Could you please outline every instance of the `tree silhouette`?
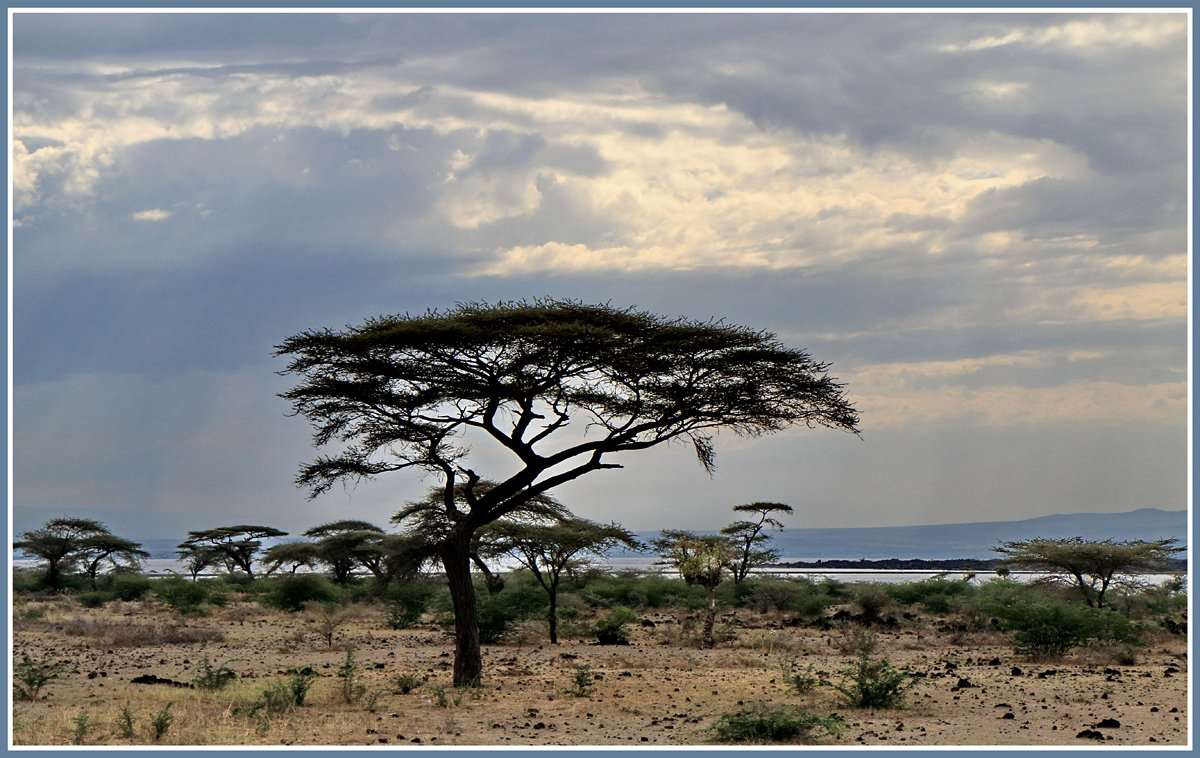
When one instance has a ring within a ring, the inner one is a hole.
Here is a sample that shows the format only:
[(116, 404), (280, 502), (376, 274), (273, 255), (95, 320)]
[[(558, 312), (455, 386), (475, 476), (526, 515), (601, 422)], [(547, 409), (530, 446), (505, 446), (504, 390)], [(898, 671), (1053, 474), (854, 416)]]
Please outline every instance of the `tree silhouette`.
[(286, 536), (286, 532), (270, 527), (254, 525), (237, 525), (211, 529), (188, 532), (188, 539), (179, 545), (181, 558), (189, 559), (194, 553), (212, 558), (218, 555), (228, 570), (242, 570), (253, 577), (253, 562), (262, 545), (261, 539)]
[(776, 513), (793, 513), (793, 508), (787, 504), (757, 502), (749, 504), (735, 506), (733, 510), (737, 512), (757, 515), (757, 518), (737, 521), (722, 529), (721, 533), (729, 538), (737, 547), (740, 552), (740, 558), (730, 567), (734, 583), (741, 583), (749, 574), (752, 568), (777, 561), (779, 557), (779, 551), (774, 548), (765, 548), (761, 545), (771, 538), (764, 532), (767, 527), (782, 529), (784, 525), (769, 514)]
[[(276, 355), (290, 358), (284, 374), (298, 377), (298, 385), (281, 395), (314, 426), (313, 444), (340, 448), (302, 467), (296, 481), (314, 498), (335, 484), (413, 468), (440, 478), (442, 529), (436, 549), (448, 580), (456, 622), (454, 684), (476, 683), (483, 672), (471, 575), (471, 544), (478, 530), (555, 487), (595, 471), (620, 468), (610, 457), (678, 440), (689, 441), (706, 471), (715, 470), (714, 434), (720, 429), (747, 436), (763, 435), (797, 423), (856, 431), (857, 413), (823, 365), (801, 350), (785, 348), (773, 335), (723, 323), (669, 319), (636, 310), (555, 300), (463, 304), (444, 312), (379, 317), (342, 331), (312, 330), (290, 337), (276, 347)], [(510, 474), (483, 491), (482, 476), (467, 464), (471, 446), (485, 442), (511, 454), (514, 466)]]
[(632, 533), (616, 524), (601, 524), (585, 519), (565, 518), (552, 523), (522, 523), (508, 519), (501, 519), (485, 528), (485, 539), (493, 544), (493, 549), (515, 558), (522, 566), (529, 570), (547, 593), (549, 601), (548, 618), (550, 644), (558, 644), (557, 627), (557, 592), (564, 571), (578, 565), (588, 555), (602, 555), (622, 545), (634, 549), (641, 548), (640, 544)]

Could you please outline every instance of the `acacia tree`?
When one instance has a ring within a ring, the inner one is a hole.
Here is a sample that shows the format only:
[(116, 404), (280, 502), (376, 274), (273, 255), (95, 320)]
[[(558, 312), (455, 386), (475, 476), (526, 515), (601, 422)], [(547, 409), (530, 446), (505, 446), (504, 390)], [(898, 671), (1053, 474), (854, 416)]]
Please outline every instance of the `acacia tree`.
[(84, 572), (89, 578), (92, 589), (96, 590), (96, 578), (102, 564), (107, 561), (114, 567), (136, 570), (140, 568), (145, 559), (149, 558), (150, 554), (141, 548), (139, 543), (107, 533), (93, 535), (83, 538), (78, 551), (78, 557)]
[[(720, 429), (755, 437), (798, 423), (856, 431), (857, 413), (823, 365), (801, 350), (786, 348), (771, 334), (711, 321), (672, 320), (637, 310), (553, 300), (493, 304), (463, 304), (447, 311), (377, 317), (343, 331), (313, 330), (292, 336), (276, 347), (276, 355), (290, 358), (284, 373), (298, 377), (298, 385), (280, 396), (313, 425), (315, 446), (338, 445), (338, 450), (302, 467), (296, 481), (315, 498), (337, 482), (354, 481), (412, 468), (441, 479), (440, 508), (446, 527), (435, 546), (448, 580), (456, 623), (454, 684), (478, 683), (483, 669), (471, 576), (471, 545), (477, 531), (553, 488), (594, 471), (621, 468), (610, 456), (680, 440), (691, 442), (703, 467), (711, 473), (715, 466), (713, 435)], [(480, 475), (466, 463), (472, 443), (488, 443), (511, 454), (514, 465), (508, 476), (482, 492)]]
[(1132, 576), (1141, 573), (1169, 571), (1172, 558), (1186, 548), (1176, 546), (1176, 539), (1115, 541), (1111, 540), (1089, 541), (1079, 537), (1057, 539), (1039, 538), (1002, 542), (995, 550), (1005, 556), (1001, 561), (1002, 566), (1048, 572), (1047, 580), (1071, 585), (1077, 588), (1088, 606), (1104, 608), (1106, 591), (1116, 583), (1132, 587), (1141, 586)]
[(286, 532), (270, 527), (254, 525), (236, 525), (205, 530), (188, 532), (188, 539), (179, 545), (181, 557), (185, 557), (198, 548), (207, 555), (219, 554), (220, 559), (228, 570), (241, 570), (253, 577), (252, 564), (262, 545), (261, 539), (286, 536)]
[(783, 524), (772, 516), (773, 513), (793, 513), (793, 507), (779, 503), (758, 502), (732, 507), (735, 512), (753, 514), (758, 517), (734, 522), (721, 530), (721, 534), (727, 536), (737, 547), (741, 556), (731, 567), (731, 574), (736, 585), (747, 578), (752, 568), (774, 562), (780, 555), (778, 549), (762, 547), (763, 543), (771, 539), (764, 531), (768, 526), (783, 530)]
[[(443, 506), (443, 493), (440, 487), (433, 487), (425, 499), (409, 503), (390, 520), (402, 526), (399, 540), (391, 541), (391, 551), (394, 564), (408, 567), (400, 573), (413, 573), (421, 564), (442, 562), (440, 546), (453, 532), (453, 524), (447, 519)], [(506, 519), (512, 523), (524, 526), (544, 524), (571, 517), (570, 512), (558, 501), (546, 494), (541, 494), (532, 497), (509, 512)], [(498, 558), (507, 551), (482, 529), (473, 535), (469, 548), (469, 560), (480, 572), (489, 593), (494, 594), (503, 589), (503, 579), (491, 572), (486, 560)], [(474, 489), (478, 497), (496, 486), (495, 482), (484, 480), (477, 483)], [(467, 488), (460, 484), (453, 496), (462, 507), (466, 506)]]
[(651, 544), (664, 563), (676, 569), (686, 583), (702, 586), (706, 593), (706, 611), (701, 640), (701, 648), (711, 648), (715, 645), (713, 635), (716, 613), (715, 590), (723, 580), (727, 571), (731, 573), (737, 557), (736, 546), (724, 535), (700, 535), (684, 530), (663, 530)]
[(557, 627), (557, 591), (564, 572), (587, 556), (600, 556), (622, 545), (632, 549), (643, 547), (631, 532), (616, 524), (600, 524), (586, 519), (566, 518), (549, 524), (523, 523), (503, 518), (485, 528), (485, 538), (497, 550), (516, 559), (522, 566), (529, 570), (547, 593), (549, 602), (548, 619), (550, 644), (558, 644)]
[(197, 580), (199, 573), (210, 567), (224, 564), (225, 560), (224, 553), (209, 545), (195, 544), (181, 545), (176, 554), (193, 581)]
[(363, 564), (364, 557), (377, 551), (378, 541), (384, 533), (382, 529), (368, 522), (357, 520), (342, 520), (314, 527), (304, 532), (304, 536), (316, 539), (315, 552), (318, 560), (330, 568), (334, 582), (342, 584), (348, 581), (354, 568)]
[(13, 547), (33, 556), (44, 559), (48, 564), (45, 578), (46, 586), (52, 589), (60, 589), (62, 573), (74, 567), (82, 557), (80, 551), (88, 538), (112, 535), (101, 522), (83, 518), (61, 517), (49, 521), (40, 528), (23, 533), (21, 540), (13, 543)]
[(300, 567), (312, 568), (321, 562), (317, 545), (311, 542), (301, 541), (290, 541), (276, 544), (264, 550), (259, 561), (266, 567), (264, 573), (270, 575), (286, 565), (290, 566), (290, 573), (294, 574)]

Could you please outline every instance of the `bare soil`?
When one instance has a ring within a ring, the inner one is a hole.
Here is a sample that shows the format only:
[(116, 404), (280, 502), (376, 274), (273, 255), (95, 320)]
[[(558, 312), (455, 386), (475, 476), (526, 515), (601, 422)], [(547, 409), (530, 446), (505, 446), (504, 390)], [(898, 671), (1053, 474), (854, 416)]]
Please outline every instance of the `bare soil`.
[[(26, 604), (14, 617), (13, 660), (64, 661), (69, 670), (47, 684), (36, 700), (15, 702), (12, 734), (15, 745), (500, 745), (680, 746), (713, 744), (712, 726), (720, 716), (753, 705), (803, 705), (823, 714), (840, 713), (848, 728), (837, 738), (818, 731), (808, 739), (822, 745), (891, 745), (1152, 746), (1188, 744), (1186, 638), (1164, 633), (1146, 641), (1132, 665), (1118, 665), (1111, 650), (1081, 650), (1053, 663), (1019, 659), (999, 632), (955, 630), (936, 617), (877, 632), (879, 654), (917, 680), (902, 708), (872, 711), (848, 708), (831, 685), (802, 695), (783, 681), (781, 665), (790, 660), (837, 684), (854, 657), (840, 649), (846, 630), (792, 625), (789, 616), (743, 612), (721, 618), (722, 641), (712, 650), (696, 649), (681, 630), (687, 614), (642, 612), (627, 646), (600, 646), (582, 639), (547, 645), (540, 624), (528, 623), (511, 642), (484, 648), (485, 681), (478, 690), (456, 691), (450, 686), (452, 646), (440, 629), (428, 622), (407, 631), (387, 629), (382, 608), (369, 608), (337, 629), (330, 648), (307, 617), (238, 602), (204, 617), (181, 618), (150, 603), (112, 603), (98, 610), (61, 600)], [(300, 666), (319, 672), (302, 707), (271, 717), (247, 714), (246, 707)], [(236, 671), (240, 678), (219, 692), (189, 687), (205, 659)], [(345, 645), (353, 646), (358, 696), (347, 702), (338, 670), (346, 661)], [(406, 672), (426, 680), (416, 691), (400, 695), (393, 680)], [(170, 727), (155, 741), (150, 719), (169, 704)], [(595, 675), (590, 693), (573, 692), (579, 665)]]

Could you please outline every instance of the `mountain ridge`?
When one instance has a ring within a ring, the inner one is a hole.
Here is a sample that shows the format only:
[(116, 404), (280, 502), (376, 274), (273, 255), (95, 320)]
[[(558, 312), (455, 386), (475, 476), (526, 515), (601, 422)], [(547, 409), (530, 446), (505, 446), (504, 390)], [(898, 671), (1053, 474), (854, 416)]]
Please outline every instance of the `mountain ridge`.
[[(1092, 513), (1058, 514), (1011, 521), (996, 521), (914, 526), (791, 528), (769, 532), (773, 546), (780, 551), (781, 561), (919, 559), (988, 559), (997, 557), (994, 548), (1000, 542), (1038, 537), (1055, 538), (1080, 537), (1087, 540), (1153, 540), (1174, 538), (1186, 549), (1189, 543), (1187, 510), (1170, 511), (1154, 508), (1145, 508), (1121, 513)], [(637, 532), (642, 540), (657, 536), (657, 532)]]

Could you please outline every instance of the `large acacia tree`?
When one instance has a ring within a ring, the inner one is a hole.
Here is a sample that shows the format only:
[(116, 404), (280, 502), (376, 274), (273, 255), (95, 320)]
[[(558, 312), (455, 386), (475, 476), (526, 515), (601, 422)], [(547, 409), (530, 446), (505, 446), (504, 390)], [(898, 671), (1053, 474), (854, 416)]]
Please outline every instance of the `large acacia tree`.
[[(619, 468), (611, 456), (681, 440), (692, 444), (704, 469), (715, 469), (713, 435), (721, 428), (745, 436), (759, 436), (798, 423), (856, 431), (857, 413), (824, 365), (802, 350), (785, 347), (772, 334), (720, 322), (671, 319), (636, 310), (555, 300), (491, 304), (462, 304), (446, 311), (378, 317), (340, 331), (321, 329), (295, 334), (276, 347), (276, 355), (290, 359), (284, 374), (296, 377), (299, 383), (281, 396), (314, 425), (314, 444), (338, 449), (302, 467), (296, 483), (315, 497), (340, 481), (365, 479), (410, 468), (436, 475), (442, 484), (442, 512), (449, 526), (436, 547), (449, 582), (456, 622), (455, 684), (478, 682), (482, 667), (470, 566), (471, 543), (476, 531), (557, 486), (594, 471)], [(471, 444), (492, 444), (512, 454), (513, 467), (484, 492), (477, 487), (484, 477), (467, 464)]]
[(1086, 540), (1080, 537), (1066, 538), (1037, 538), (1002, 542), (994, 549), (1003, 555), (1001, 566), (1046, 572), (1045, 581), (1072, 585), (1090, 607), (1105, 607), (1105, 593), (1116, 584), (1132, 589), (1144, 589), (1144, 585), (1135, 578), (1136, 574), (1168, 571), (1173, 558), (1186, 548), (1177, 545), (1175, 539), (1117, 541), (1113, 540)]

